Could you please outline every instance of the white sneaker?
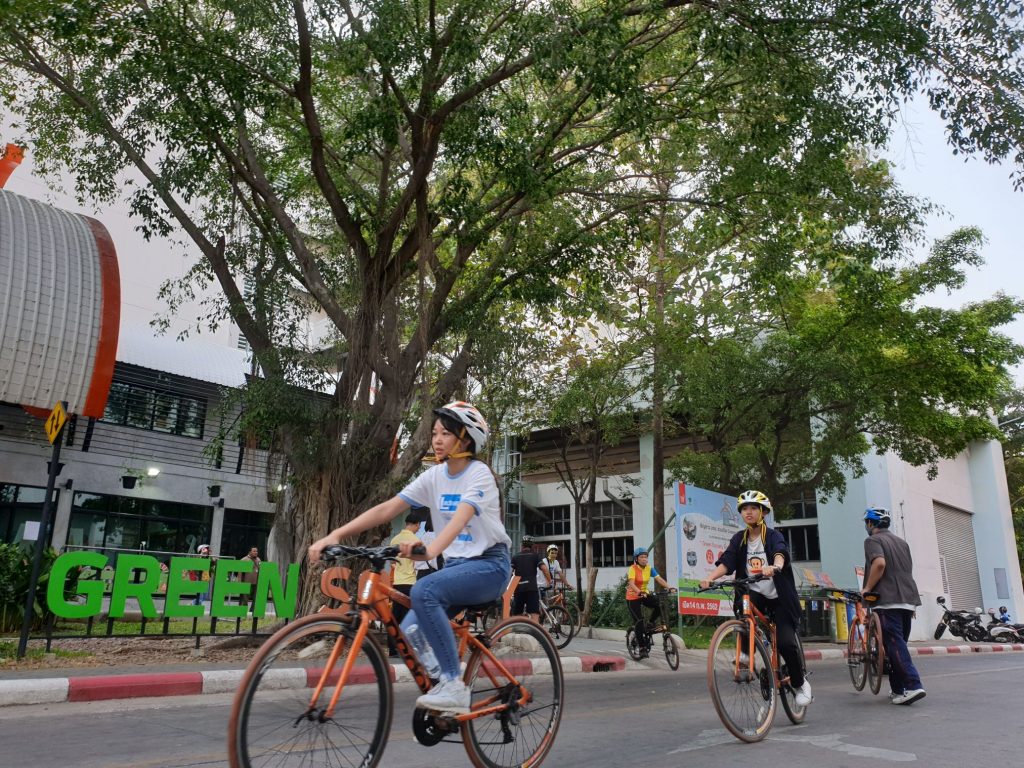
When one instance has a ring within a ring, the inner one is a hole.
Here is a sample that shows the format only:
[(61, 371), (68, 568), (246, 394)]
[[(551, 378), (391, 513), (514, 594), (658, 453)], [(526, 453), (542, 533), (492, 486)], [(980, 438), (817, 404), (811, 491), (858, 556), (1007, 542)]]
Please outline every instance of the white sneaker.
[(795, 691), (795, 704), (799, 707), (807, 707), (812, 701), (812, 689), (806, 678), (801, 687), (797, 688)]
[(749, 664), (749, 655), (745, 652), (741, 652), (739, 660), (741, 667), (747, 667)]
[(925, 697), (926, 693), (924, 689), (918, 688), (920, 689), (909, 690), (892, 698), (892, 703), (898, 705), (909, 705), (918, 700)]
[(442, 681), (427, 693), (420, 696), (416, 701), (416, 705), (425, 709), (462, 714), (469, 713), (471, 708), (471, 691), (461, 679)]

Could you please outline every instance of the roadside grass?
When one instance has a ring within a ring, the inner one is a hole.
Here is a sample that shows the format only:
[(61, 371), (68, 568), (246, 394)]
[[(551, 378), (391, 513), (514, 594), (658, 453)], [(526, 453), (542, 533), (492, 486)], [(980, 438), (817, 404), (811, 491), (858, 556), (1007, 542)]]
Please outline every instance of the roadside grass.
[[(18, 642), (0, 640), (0, 665), (14, 663), (16, 659)], [(48, 654), (62, 658), (80, 658), (92, 655), (85, 651), (65, 651), (54, 648)], [(42, 659), (48, 655), (44, 648), (30, 647), (26, 649), (25, 659), (30, 661)]]

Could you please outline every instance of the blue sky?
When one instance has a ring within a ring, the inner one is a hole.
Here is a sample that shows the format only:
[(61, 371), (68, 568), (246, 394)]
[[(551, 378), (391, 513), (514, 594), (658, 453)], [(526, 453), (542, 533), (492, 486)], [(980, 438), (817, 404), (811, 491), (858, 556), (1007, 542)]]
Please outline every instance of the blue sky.
[[(904, 124), (896, 129), (890, 147), (889, 157), (895, 165), (894, 174), (906, 191), (929, 199), (945, 209), (945, 213), (933, 215), (928, 224), (927, 234), (931, 240), (945, 236), (960, 226), (979, 226), (988, 240), (982, 252), (986, 263), (979, 269), (969, 274), (965, 287), (951, 295), (936, 294), (929, 298), (928, 304), (946, 307), (958, 307), (968, 302), (990, 297), (1000, 290), (1012, 296), (1024, 297), (1024, 265), (1021, 254), (1024, 237), (1024, 192), (1014, 191), (1008, 166), (990, 166), (978, 159), (955, 156), (945, 139), (942, 121), (922, 104), (912, 103), (905, 111)], [(1001, 329), (1020, 344), (1024, 344), (1024, 317)], [(1024, 364), (1014, 369), (1018, 386), (1024, 386)]]

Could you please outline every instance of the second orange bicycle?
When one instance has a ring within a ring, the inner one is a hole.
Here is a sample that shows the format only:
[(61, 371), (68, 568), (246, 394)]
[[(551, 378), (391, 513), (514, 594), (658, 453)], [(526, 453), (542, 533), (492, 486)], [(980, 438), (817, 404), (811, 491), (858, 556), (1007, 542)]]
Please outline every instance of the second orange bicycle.
[(886, 674), (885, 653), (880, 618), (869, 608), (878, 598), (877, 593), (871, 592), (862, 594), (851, 590), (835, 590), (830, 593), (832, 598), (841, 602), (853, 604), (855, 609), (854, 617), (849, 627), (847, 654), (847, 663), (852, 683), (857, 691), (863, 690), (867, 681), (873, 694), (878, 694)]

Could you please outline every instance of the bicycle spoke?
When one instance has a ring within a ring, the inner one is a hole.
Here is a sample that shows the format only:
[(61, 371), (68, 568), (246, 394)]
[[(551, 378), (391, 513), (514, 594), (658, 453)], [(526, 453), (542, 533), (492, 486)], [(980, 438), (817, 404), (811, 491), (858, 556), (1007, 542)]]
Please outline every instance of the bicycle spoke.
[(708, 686), (717, 712), (726, 728), (738, 738), (750, 742), (762, 740), (767, 733), (774, 717), (777, 701), (775, 684), (769, 654), (760, 639), (755, 641), (753, 660), (742, 658), (748, 648), (747, 625), (739, 620), (722, 624), (713, 636), (708, 656)]
[[(474, 649), (467, 663), (466, 679), (473, 692), (473, 708), (501, 706), (497, 710), (464, 722), (464, 740), (468, 754), (474, 765), (486, 768), (509, 768), (513, 766), (537, 764), (550, 749), (559, 724), (562, 706), (562, 674), (557, 652), (547, 632), (530, 622), (513, 618), (496, 625), (491, 632), (491, 652), (514, 677), (516, 681), (509, 681), (481, 649)], [(519, 685), (526, 686), (531, 700), (522, 705)]]
[(310, 700), (315, 686), (324, 674), (323, 667), (340, 636), (354, 634), (351, 625), (341, 620), (314, 617), (294, 623), (268, 641), (243, 679), (232, 716), (235, 741), (229, 745), (234, 765), (256, 768), (297, 768), (315, 765), (370, 768), (379, 762), (391, 722), (391, 691), (388, 664), (378, 647), (367, 639), (352, 664), (357, 676), (346, 685), (330, 718), (324, 712), (334, 692), (335, 679), (353, 650), (348, 646), (334, 665), (330, 683), (326, 684), (310, 712)]

